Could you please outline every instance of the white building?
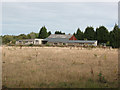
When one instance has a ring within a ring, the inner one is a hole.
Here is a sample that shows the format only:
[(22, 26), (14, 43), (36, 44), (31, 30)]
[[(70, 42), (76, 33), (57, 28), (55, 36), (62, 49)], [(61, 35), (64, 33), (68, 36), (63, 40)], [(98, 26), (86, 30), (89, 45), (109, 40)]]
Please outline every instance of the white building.
[(42, 40), (44, 39), (22, 39), (24, 40), (20, 40), (16, 41), (16, 45), (27, 45), (31, 44), (38, 45), (42, 44)]

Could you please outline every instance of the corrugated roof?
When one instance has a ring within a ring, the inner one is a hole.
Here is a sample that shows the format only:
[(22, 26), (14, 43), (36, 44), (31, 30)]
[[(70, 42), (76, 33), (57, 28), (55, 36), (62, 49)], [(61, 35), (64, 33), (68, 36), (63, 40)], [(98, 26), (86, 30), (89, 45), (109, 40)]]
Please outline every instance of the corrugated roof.
[(24, 39), (22, 40), (17, 40), (20, 41), (34, 41), (36, 39)]
[(61, 42), (66, 43), (70, 40), (66, 38), (47, 38), (42, 41), (54, 42)]
[(71, 38), (73, 36), (68, 34), (67, 35), (59, 34), (52, 34), (47, 38)]
[(36, 39), (28, 39), (16, 40), (19, 41), (29, 41), (40, 40), (44, 40), (42, 39), (34, 38)]
[(64, 38), (47, 38), (42, 41), (55, 42), (70, 43), (94, 43), (98, 40), (71, 40)]
[(69, 43), (94, 43), (98, 40), (69, 40)]

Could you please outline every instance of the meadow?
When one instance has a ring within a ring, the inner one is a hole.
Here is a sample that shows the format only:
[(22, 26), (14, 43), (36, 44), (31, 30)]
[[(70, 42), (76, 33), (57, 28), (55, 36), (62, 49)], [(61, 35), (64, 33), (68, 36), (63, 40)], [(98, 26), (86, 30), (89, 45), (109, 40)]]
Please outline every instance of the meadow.
[(23, 48), (12, 46), (4, 46), (0, 49), (2, 49), (2, 85), (9, 88), (109, 88), (107, 87), (112, 88), (118, 87), (118, 51), (117, 49), (87, 48), (82, 48), (71, 47), (73, 48), (67, 47), (21, 47)]

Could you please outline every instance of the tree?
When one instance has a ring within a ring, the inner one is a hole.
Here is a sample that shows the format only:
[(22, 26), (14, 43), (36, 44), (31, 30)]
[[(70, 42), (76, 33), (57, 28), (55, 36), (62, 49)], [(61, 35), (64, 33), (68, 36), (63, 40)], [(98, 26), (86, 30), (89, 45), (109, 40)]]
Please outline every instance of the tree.
[(96, 38), (98, 41), (98, 43), (107, 43), (109, 40), (109, 33), (106, 27), (102, 26), (98, 27), (100, 28), (96, 28)]
[(48, 35), (47, 30), (45, 26), (44, 26), (40, 29), (38, 38), (39, 38), (43, 39), (48, 37)]
[(83, 40), (83, 33), (78, 27), (76, 34), (75, 33), (72, 35), (76, 35), (74, 36), (79, 40)]
[(30, 39), (34, 39), (38, 37), (38, 34), (34, 32), (32, 32), (26, 36), (28, 37), (26, 38)]
[(109, 38), (110, 42), (110, 45), (115, 48), (119, 48), (120, 46), (120, 41), (119, 43), (120, 39), (120, 29), (116, 23), (113, 29), (113, 31), (110, 31), (110, 40)]
[(93, 27), (87, 27), (85, 30), (84, 34), (84, 38), (86, 38), (88, 40), (94, 40), (95, 38), (95, 32)]
[(74, 31), (73, 35), (75, 36), (76, 35)]
[(27, 36), (25, 34), (21, 34), (16, 37), (19, 39), (27, 39)]
[(49, 31), (48, 34), (49, 37), (51, 35), (51, 31)]
[(64, 34), (66, 33), (62, 33), (61, 31), (55, 31), (55, 34)]
[(8, 35), (4, 35), (2, 38), (2, 43), (4, 44), (11, 43), (9, 42), (13, 40), (13, 36)]

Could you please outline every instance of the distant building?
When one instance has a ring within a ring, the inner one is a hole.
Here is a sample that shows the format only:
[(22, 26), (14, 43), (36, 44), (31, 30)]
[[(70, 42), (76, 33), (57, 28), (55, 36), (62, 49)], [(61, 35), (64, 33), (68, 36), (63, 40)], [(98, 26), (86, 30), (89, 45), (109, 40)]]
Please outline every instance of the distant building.
[(22, 39), (24, 40), (20, 40), (16, 41), (16, 45), (30, 45), (28, 44), (38, 45), (42, 44), (42, 40), (44, 39)]
[(25, 39), (16, 41), (16, 45), (31, 45), (29, 44), (38, 45), (44, 44), (55, 45), (68, 45), (81, 46), (85, 46), (83, 45), (88, 46), (97, 46), (97, 40), (77, 40), (75, 36), (73, 35), (67, 34), (69, 35), (59, 34), (51, 34), (48, 38), (42, 39)]
[(68, 34), (68, 35), (55, 34), (51, 34), (49, 37), (43, 40), (42, 41), (43, 44), (58, 45), (72, 45), (81, 46), (85, 45), (92, 46), (97, 46), (97, 40), (77, 40), (75, 36), (73, 35)]

